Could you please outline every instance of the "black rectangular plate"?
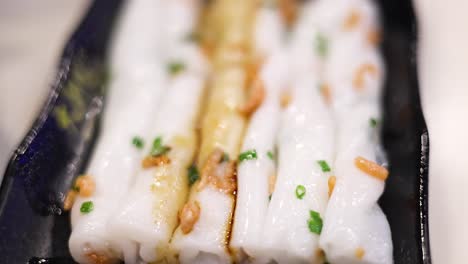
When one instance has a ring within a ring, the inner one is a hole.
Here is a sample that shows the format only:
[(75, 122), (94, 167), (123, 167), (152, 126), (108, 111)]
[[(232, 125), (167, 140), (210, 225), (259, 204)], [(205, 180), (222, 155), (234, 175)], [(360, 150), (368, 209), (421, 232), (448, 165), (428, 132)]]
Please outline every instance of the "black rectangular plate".
[[(106, 53), (112, 30), (124, 0), (96, 0), (67, 44), (59, 64), (56, 80), (52, 85), (50, 95), (38, 118), (30, 131), (12, 156), (0, 189), (0, 263), (74, 263), (68, 251), (68, 238), (70, 233), (69, 214), (63, 211), (64, 196), (76, 175), (83, 169), (98, 133), (100, 113), (105, 102), (106, 62)], [(387, 68), (387, 78), (384, 91), (383, 143), (391, 165), (391, 173), (380, 203), (390, 223), (394, 247), (394, 259), (396, 264), (431, 264), (428, 231), (428, 163), (429, 148), (428, 135), (420, 105), (418, 87), (415, 50), (417, 31), (414, 14), (410, 0), (383, 0), (377, 2), (382, 12), (384, 28), (382, 48)]]

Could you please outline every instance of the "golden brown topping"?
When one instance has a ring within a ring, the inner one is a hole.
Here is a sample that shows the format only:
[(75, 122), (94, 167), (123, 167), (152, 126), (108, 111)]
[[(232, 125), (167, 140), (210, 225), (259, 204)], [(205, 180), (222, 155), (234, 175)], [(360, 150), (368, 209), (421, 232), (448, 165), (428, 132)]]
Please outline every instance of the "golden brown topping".
[(69, 211), (72, 207), (74, 203), (75, 197), (76, 199), (77, 192), (73, 190), (70, 190), (67, 194), (65, 198), (63, 208), (65, 211)]
[(271, 195), (274, 191), (276, 183), (276, 178), (277, 180), (276, 174), (271, 174), (273, 175), (270, 175), (268, 180), (269, 186), (268, 184), (269, 195)]
[(220, 180), (217, 184), (218, 189), (222, 190), (224, 193), (229, 194), (233, 194), (236, 190), (237, 186), (236, 177), (236, 161), (232, 160), (228, 161), (224, 168), (223, 172), (224, 172)]
[(236, 177), (236, 162), (233, 160), (227, 161), (223, 161), (224, 153), (221, 149), (217, 148), (210, 154), (201, 170), (201, 179), (197, 187), (198, 190), (201, 190), (208, 185), (211, 185), (220, 191), (227, 194), (233, 194), (237, 188)]
[(254, 60), (253, 60), (249, 63), (246, 64), (246, 75), (247, 73), (246, 82), (246, 87), (251, 87), (251, 86), (257, 78), (259, 71), (260, 70), (264, 60), (263, 58), (259, 58)]
[(167, 164), (170, 164), (170, 159), (165, 155), (161, 155), (157, 156), (149, 156), (145, 157), (142, 161), (142, 167), (146, 169), (148, 168), (155, 167)]
[(284, 90), (286, 91), (283, 91), (280, 97), (280, 105), (282, 108), (286, 108), (290, 103), (292, 100), (292, 96), (289, 90)]
[(372, 46), (376, 46), (380, 43), (381, 39), (381, 37), (380, 32), (376, 29), (371, 29), (367, 34), (367, 39), (368, 43), (372, 45)]
[(374, 77), (377, 73), (377, 69), (375, 65), (368, 63), (366, 63), (362, 65), (356, 70), (355, 75), (353, 80), (353, 84), (354, 88), (358, 90), (362, 90), (364, 88), (365, 80), (366, 75), (374, 75)]
[(264, 85), (262, 80), (258, 78), (251, 90), (248, 98), (247, 101), (239, 110), (243, 115), (249, 116), (261, 105), (265, 97), (265, 93), (266, 93)]
[(299, 7), (298, 4), (297, 0), (278, 0), (279, 9), (281, 13), (282, 17), (284, 21), (287, 26), (292, 26), (296, 19)]
[(357, 157), (355, 160), (355, 166), (359, 169), (367, 174), (380, 180), (385, 181), (387, 178), (389, 173), (387, 169), (383, 167), (372, 161), (370, 161), (362, 157)]
[(112, 259), (111, 259), (107, 256), (103, 254), (100, 254), (92, 252), (87, 254), (86, 255), (92, 264), (108, 264), (112, 263)]
[(365, 250), (361, 247), (359, 247), (355, 250), (355, 254), (356, 258), (359, 258), (357, 259), (362, 260), (365, 254)]
[(328, 190), (328, 195), (330, 198), (332, 194), (336, 183), (336, 177), (334, 176), (330, 176), (328, 180), (328, 185), (329, 191)]
[(223, 157), (224, 153), (221, 149), (217, 148), (215, 148), (211, 154), (208, 157), (201, 171), (201, 179), (199, 183), (198, 188), (200, 190), (210, 183), (210, 179), (212, 174), (214, 174), (217, 167), (221, 161)]
[(357, 27), (361, 20), (361, 16), (359, 12), (357, 10), (353, 9), (348, 15), (345, 20), (343, 26), (344, 30), (348, 31), (352, 30), (356, 27)]
[(201, 210), (198, 202), (196, 201), (194, 202), (187, 202), (182, 209), (182, 210), (179, 216), (180, 218), (180, 226), (183, 233), (186, 234), (190, 233), (192, 231), (195, 224), (198, 220), (200, 216), (200, 212)]
[(319, 248), (316, 251), (316, 255), (317, 259), (323, 262), (323, 261), (325, 258), (325, 253), (323, 249)]
[(325, 83), (321, 85), (320, 90), (321, 93), (323, 97), (325, 102), (328, 104), (332, 103), (331, 102), (331, 91), (330, 86), (326, 83)]
[(248, 48), (246, 44), (245, 43), (237, 42), (232, 42), (234, 43), (229, 43), (227, 47), (227, 50), (231, 52), (234, 52), (243, 54), (247, 54), (248, 52)]
[(85, 175), (84, 175), (77, 178), (75, 183), (75, 187), (77, 190), (80, 196), (87, 197), (91, 196), (94, 193), (95, 189), (95, 183), (92, 177)]
[(205, 57), (209, 59), (213, 57), (215, 48), (213, 43), (211, 42), (206, 41), (205, 43), (204, 41), (200, 47), (202, 52), (205, 56)]

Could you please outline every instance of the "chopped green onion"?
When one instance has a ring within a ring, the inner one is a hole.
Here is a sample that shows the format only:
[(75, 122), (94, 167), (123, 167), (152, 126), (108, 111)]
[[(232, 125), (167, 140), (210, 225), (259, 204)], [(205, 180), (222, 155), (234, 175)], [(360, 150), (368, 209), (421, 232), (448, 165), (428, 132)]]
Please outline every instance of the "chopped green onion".
[(377, 119), (373, 118), (370, 118), (369, 122), (371, 127), (374, 128), (376, 127), (378, 123)]
[(166, 153), (170, 150), (170, 147), (162, 145), (162, 139), (161, 137), (157, 137), (153, 142), (153, 144), (150, 153), (151, 156), (157, 156), (162, 155)]
[(244, 152), (239, 155), (239, 161), (241, 162), (245, 160), (248, 160), (257, 159), (257, 154), (256, 150), (252, 149), (253, 150), (248, 150)]
[(315, 43), (315, 47), (317, 54), (322, 57), (326, 57), (328, 53), (328, 40), (323, 34), (319, 33), (316, 36)]
[(306, 192), (306, 188), (302, 185), (298, 185), (296, 188), (295, 193), (297, 198), (299, 199), (303, 199), (304, 195), (305, 197)]
[(195, 165), (192, 165), (188, 168), (188, 172), (189, 186), (193, 185), (199, 178), (199, 173), (197, 167)]
[(310, 232), (320, 235), (322, 230), (323, 225), (323, 221), (319, 213), (315, 211), (311, 210), (310, 211), (310, 217), (307, 222)]
[(144, 142), (142, 138), (137, 136), (135, 136), (132, 140), (132, 144), (138, 149), (142, 149), (144, 145)]
[(230, 159), (228, 154), (226, 153), (224, 153), (222, 157), (221, 162), (228, 162)]
[(78, 192), (80, 191), (80, 187), (75, 185), (72, 187), (72, 189), (73, 191)]
[(192, 32), (190, 33), (186, 36), (185, 40), (189, 42), (198, 42), (200, 39), (200, 35), (196, 32)]
[(320, 160), (316, 162), (320, 165), (320, 166), (323, 172), (330, 172), (331, 170), (328, 164), (325, 160)]
[(275, 156), (273, 152), (272, 151), (268, 151), (267, 154), (267, 155), (270, 159), (274, 161), (275, 160)]
[(93, 212), (94, 206), (92, 201), (85, 201), (87, 202), (83, 202), (80, 208), (80, 212), (82, 213), (86, 213), (86, 214), (91, 212), (92, 210)]
[(269, 197), (269, 201), (271, 201), (272, 195), (270, 193)]
[(181, 62), (171, 62), (168, 66), (168, 71), (171, 75), (175, 75), (179, 73), (185, 69), (185, 64), (184, 64)]

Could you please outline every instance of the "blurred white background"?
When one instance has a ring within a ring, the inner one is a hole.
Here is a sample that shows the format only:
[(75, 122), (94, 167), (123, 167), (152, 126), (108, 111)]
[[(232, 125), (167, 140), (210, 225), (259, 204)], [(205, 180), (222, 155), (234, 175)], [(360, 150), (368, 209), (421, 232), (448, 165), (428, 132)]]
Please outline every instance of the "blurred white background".
[(8, 159), (12, 151), (27, 132), (43, 103), (48, 91), (50, 82), (55, 72), (55, 67), (64, 44), (74, 27), (78, 22), (90, 1), (84, 0), (65, 1), (61, 0), (0, 0), (0, 7), (0, 178), (1, 178)]

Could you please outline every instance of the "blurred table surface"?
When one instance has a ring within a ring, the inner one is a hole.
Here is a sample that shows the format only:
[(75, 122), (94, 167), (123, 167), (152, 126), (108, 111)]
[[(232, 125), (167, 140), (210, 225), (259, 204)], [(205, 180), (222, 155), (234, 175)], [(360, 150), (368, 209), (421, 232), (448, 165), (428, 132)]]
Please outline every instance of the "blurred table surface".
[(75, 25), (81, 17), (90, 1), (86, 0), (75, 0), (71, 1), (55, 0), (0, 0), (0, 7), (0, 150), (0, 177), (1, 179), (8, 158), (11, 152), (29, 129), (45, 99), (50, 83), (55, 72), (55, 68), (63, 46)]
[[(10, 153), (26, 133), (45, 99), (62, 48), (71, 31), (84, 12), (90, 0), (75, 0), (71, 1), (55, 0), (0, 0), (0, 159), (0, 177), (1, 177)], [(468, 122), (468, 87), (464, 87), (464, 91), (460, 97), (460, 83), (445, 92), (440, 92), (445, 79), (437, 77), (439, 60), (444, 60), (446, 65), (452, 65), (451, 60), (457, 60), (465, 70), (465, 77), (468, 76), (468, 58), (445, 55), (451, 41), (456, 41), (454, 35), (446, 34), (443, 39), (428, 32), (427, 42), (443, 41), (438, 46), (426, 43), (421, 47), (424, 62), (431, 62), (420, 68), (420, 76), (430, 76), (421, 81), (422, 98), (424, 110), (429, 129), (431, 143), (430, 176), (430, 204), (431, 239), (434, 264), (445, 263), (467, 263), (468, 255), (464, 246), (468, 244), (466, 219), (468, 200), (462, 189), (466, 191), (468, 174), (464, 168), (468, 163), (468, 159), (461, 154), (468, 146), (464, 146), (466, 139), (457, 146), (457, 137), (453, 137), (451, 132), (457, 131), (458, 141), (461, 137), (468, 138), (467, 126)], [(429, 8), (429, 3), (437, 2), (446, 6), (445, 1), (434, 1), (414, 0), (420, 5), (420, 16), (427, 16), (436, 9), (445, 13), (449, 23), (453, 12), (447, 9), (433, 7)], [(465, 135), (444, 116), (444, 111), (453, 112), (458, 120), (465, 123)], [(464, 34), (468, 40), (467, 20), (462, 13), (457, 12), (462, 20), (460, 31), (454, 34)], [(441, 49), (437, 52), (427, 51), (431, 46)], [(449, 173), (449, 166), (459, 170)], [(460, 3), (467, 0), (449, 0)], [(447, 137), (456, 141), (445, 142)], [(447, 126), (437, 126), (441, 121)], [(458, 102), (457, 106), (449, 102)], [(454, 159), (457, 164), (452, 164)]]

